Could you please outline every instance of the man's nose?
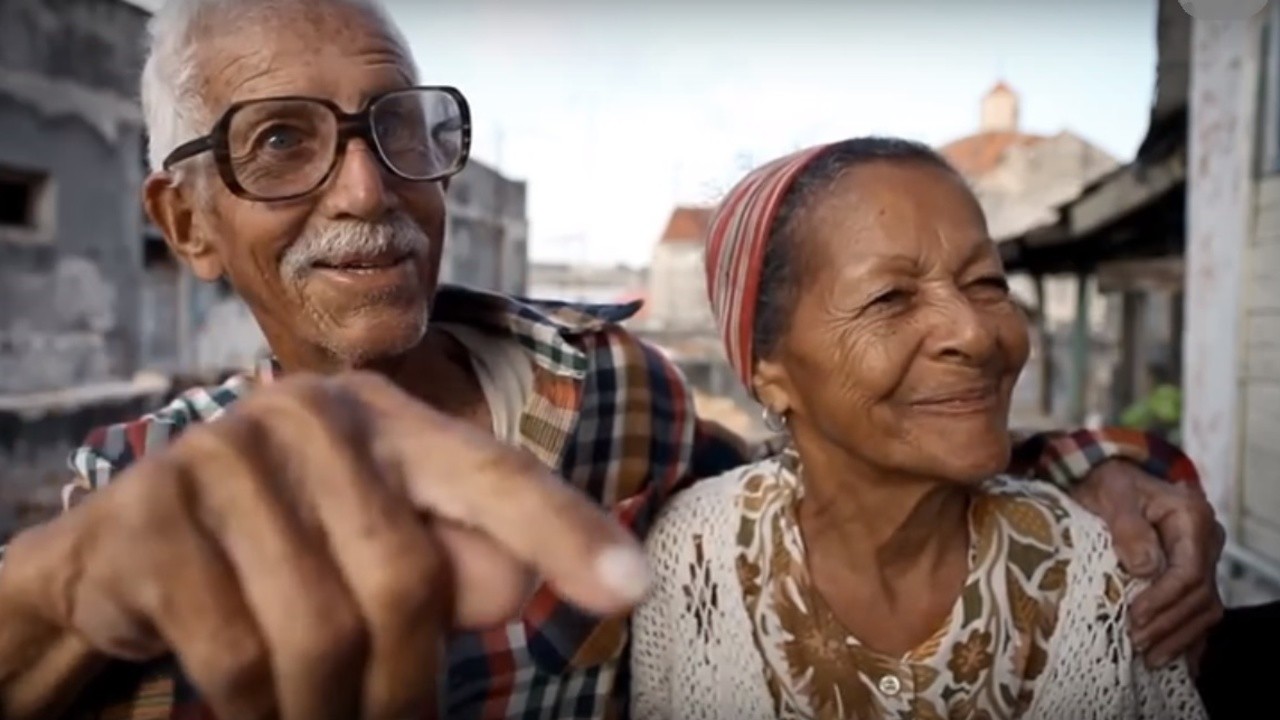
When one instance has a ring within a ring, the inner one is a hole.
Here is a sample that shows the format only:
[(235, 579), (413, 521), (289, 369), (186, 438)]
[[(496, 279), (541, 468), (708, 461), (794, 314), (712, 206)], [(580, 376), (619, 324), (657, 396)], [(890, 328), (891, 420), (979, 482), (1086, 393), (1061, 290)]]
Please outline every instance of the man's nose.
[(376, 154), (376, 150), (360, 139), (352, 139), (347, 146), (331, 183), (324, 193), (323, 205), (324, 213), (333, 219), (354, 219), (371, 222), (381, 221), (394, 206), (395, 198), (389, 187), (385, 169)]

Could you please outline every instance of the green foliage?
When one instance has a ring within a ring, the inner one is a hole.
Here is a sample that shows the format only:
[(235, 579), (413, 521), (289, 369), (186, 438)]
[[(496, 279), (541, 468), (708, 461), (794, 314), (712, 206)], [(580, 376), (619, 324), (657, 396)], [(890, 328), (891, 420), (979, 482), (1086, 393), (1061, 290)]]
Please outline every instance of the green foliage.
[(1122, 426), (1158, 433), (1173, 442), (1179, 442), (1181, 414), (1181, 390), (1175, 385), (1163, 384), (1158, 386), (1147, 396), (1131, 405), (1121, 413), (1119, 421)]

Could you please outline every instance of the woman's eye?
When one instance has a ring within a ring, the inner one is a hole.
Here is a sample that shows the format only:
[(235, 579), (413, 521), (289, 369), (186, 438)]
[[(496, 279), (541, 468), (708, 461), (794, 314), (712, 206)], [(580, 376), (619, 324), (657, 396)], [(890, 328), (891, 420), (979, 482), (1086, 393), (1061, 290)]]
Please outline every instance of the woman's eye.
[(972, 288), (986, 294), (997, 294), (1001, 296), (1009, 295), (1010, 287), (1006, 278), (1002, 276), (989, 276), (977, 280), (970, 284)]
[(874, 297), (868, 305), (871, 306), (880, 306), (891, 305), (899, 303), (909, 299), (909, 292), (899, 289), (895, 289), (886, 291)]

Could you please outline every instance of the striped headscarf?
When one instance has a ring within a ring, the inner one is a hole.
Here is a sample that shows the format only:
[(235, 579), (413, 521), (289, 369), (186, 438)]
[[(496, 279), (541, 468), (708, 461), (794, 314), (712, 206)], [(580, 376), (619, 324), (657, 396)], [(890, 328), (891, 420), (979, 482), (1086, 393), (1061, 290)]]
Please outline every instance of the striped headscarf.
[(718, 207), (712, 219), (705, 254), (706, 284), (714, 317), (732, 367), (747, 389), (754, 394), (752, 383), (755, 314), (765, 250), (773, 223), (784, 196), (799, 173), (828, 146), (821, 144), (772, 161), (752, 171), (731, 190)]

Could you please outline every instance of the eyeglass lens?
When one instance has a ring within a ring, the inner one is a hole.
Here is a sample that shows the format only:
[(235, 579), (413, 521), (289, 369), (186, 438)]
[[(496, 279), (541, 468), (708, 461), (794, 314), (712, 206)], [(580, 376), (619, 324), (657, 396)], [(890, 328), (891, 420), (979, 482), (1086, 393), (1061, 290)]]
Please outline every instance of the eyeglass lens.
[[(242, 106), (228, 122), (227, 141), (232, 170), (238, 183), (248, 192), (263, 198), (279, 198), (305, 194), (323, 182), (333, 164), (338, 145), (338, 121), (332, 110), (323, 103), (309, 100), (266, 100)], [(428, 180), (442, 177), (457, 169), (464, 149), (464, 117), (456, 97), (446, 92), (429, 89), (409, 89), (382, 96), (369, 108), (375, 149), (393, 172), (409, 180)]]

